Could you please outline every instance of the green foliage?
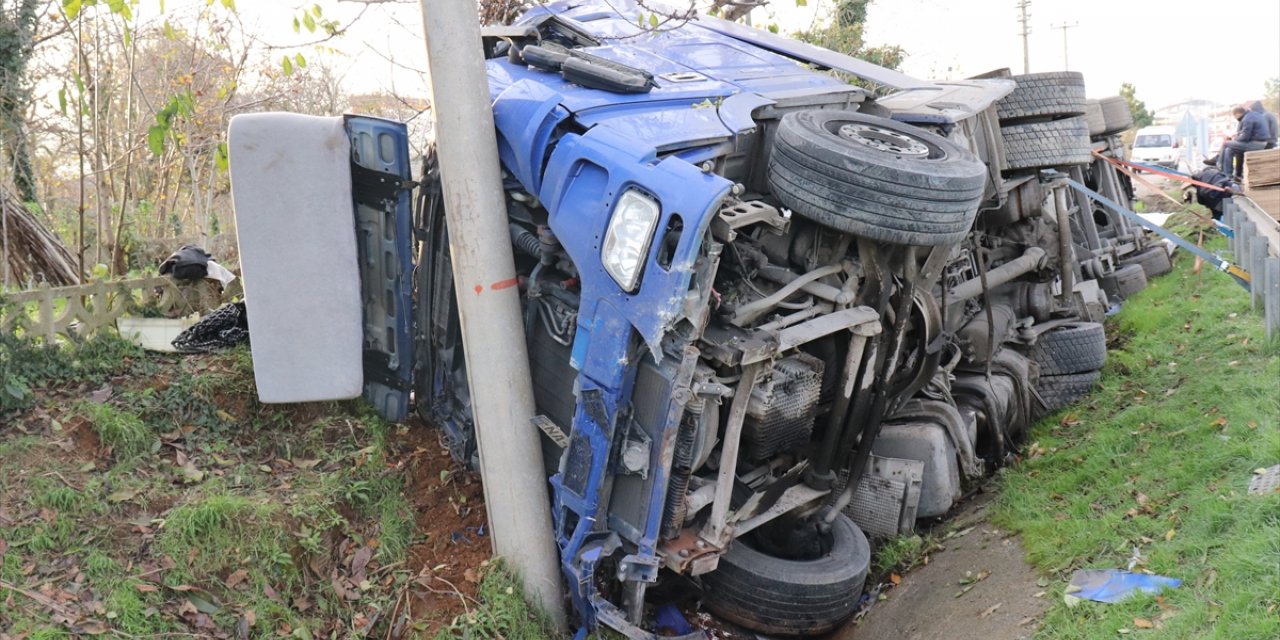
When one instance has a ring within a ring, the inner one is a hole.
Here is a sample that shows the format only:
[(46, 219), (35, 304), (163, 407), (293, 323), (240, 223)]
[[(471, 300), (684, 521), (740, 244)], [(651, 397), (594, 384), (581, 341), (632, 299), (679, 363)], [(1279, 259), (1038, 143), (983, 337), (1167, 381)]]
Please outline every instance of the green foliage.
[(1152, 112), (1148, 110), (1144, 102), (1136, 98), (1136, 89), (1134, 85), (1126, 82), (1122, 84), (1119, 92), (1120, 96), (1124, 98), (1131, 112), (1134, 123), (1134, 128), (1139, 128), (1151, 125), (1154, 121), (1154, 116)]
[(294, 33), (300, 33), (304, 29), (309, 33), (314, 33), (318, 31), (329, 36), (337, 35), (341, 30), (341, 25), (336, 21), (324, 18), (321, 5), (315, 4), (311, 8), (303, 10), (293, 18), (292, 25)]
[(438, 632), (434, 640), (445, 640), (475, 638), (509, 638), (523, 640), (532, 640), (558, 637), (546, 616), (530, 606), (524, 595), (521, 583), (499, 560), (489, 566), (482, 580), (475, 606), (465, 614), (453, 620), (452, 624)]
[(0, 152), (0, 162), (12, 171), (11, 175), (19, 197), (27, 202), (36, 200), (34, 172), (31, 163), (31, 143), (25, 118), (31, 97), (30, 86), (26, 74), (34, 50), (36, 29), (44, 3), (40, 0), (0, 0), (0, 64)]
[(194, 95), (189, 91), (172, 95), (167, 104), (155, 114), (155, 123), (148, 130), (147, 139), (148, 147), (152, 154), (158, 156), (164, 153), (167, 139), (172, 131), (176, 119), (180, 116), (191, 116), (194, 112)]
[[(864, 33), (868, 7), (873, 0), (839, 0), (835, 5), (833, 14), (824, 26), (792, 34), (796, 39), (862, 59), (887, 68), (895, 69), (900, 66), (907, 52), (897, 45), (867, 46), (864, 40)], [(855, 84), (864, 85), (862, 81), (851, 77), (845, 79)]]
[[(1250, 496), (1245, 491), (1253, 470), (1280, 461), (1280, 348), (1266, 340), (1246, 293), (1225, 275), (1208, 270), (1192, 273), (1193, 255), (1178, 254), (1174, 273), (1154, 280), (1146, 290), (1129, 300), (1108, 330), (1124, 342), (1111, 350), (1100, 387), (1084, 402), (1036, 425), (1031, 437), (1045, 453), (1006, 470), (995, 513), (996, 524), (1021, 533), (1031, 562), (1057, 577), (1048, 597), (1053, 603), (1038, 637), (1067, 640), (1113, 638), (1137, 618), (1161, 621), (1160, 639), (1232, 639), (1280, 637), (1280, 571), (1280, 495)], [(1085, 603), (1071, 610), (1061, 603), (1062, 590), (1073, 569), (1084, 567), (1125, 567), (1137, 548), (1140, 555), (1138, 569), (1184, 579), (1184, 587), (1166, 592), (1161, 603), (1147, 596), (1112, 605)], [(1224, 244), (1219, 236), (1209, 248), (1220, 250)]]
[(298, 572), (286, 548), (285, 529), (277, 519), (280, 509), (278, 504), (257, 500), (216, 489), (202, 498), (175, 508), (166, 519), (158, 543), (163, 552), (174, 558), (193, 558), (189, 565), (178, 572), (179, 576), (199, 581), (214, 579), (222, 572), (246, 566), (258, 567), (267, 575), (291, 582), (297, 578)]
[(34, 390), (75, 380), (94, 384), (129, 367), (132, 360), (141, 356), (141, 348), (109, 332), (101, 332), (79, 343), (66, 345), (57, 344), (51, 345), (39, 340), (6, 332), (0, 332), (0, 416), (30, 406), (34, 398)]
[(1267, 79), (1264, 83), (1264, 102), (1268, 110), (1274, 113), (1280, 112), (1280, 76)]
[(903, 535), (884, 541), (877, 546), (872, 562), (871, 576), (877, 576), (882, 578), (891, 571), (905, 571), (911, 569), (921, 561), (930, 546), (920, 535)]
[(85, 403), (82, 408), (92, 423), (103, 445), (111, 447), (117, 460), (126, 460), (150, 451), (153, 444), (157, 443), (156, 436), (138, 416), (127, 410), (122, 410), (110, 404)]
[[(261, 405), (253, 397), (252, 360), (247, 348), (224, 355), (176, 360), (160, 356), (131, 367), (137, 375), (113, 379), (114, 395), (107, 403), (63, 406), (48, 393), (43, 409), (67, 425), (75, 413), (91, 418), (102, 442), (116, 451), (114, 464), (57, 454), (51, 440), (66, 441), (66, 427), (51, 425), (39, 434), (0, 429), (0, 496), (24, 506), (22, 523), (0, 523), (0, 535), (11, 547), (0, 560), (0, 579), (35, 589), (28, 566), (75, 558), (85, 577), (80, 586), (105, 608), (100, 616), (111, 628), (106, 637), (175, 635), (192, 630), (176, 612), (179, 603), (200, 601), (217, 609), (208, 614), (219, 629), (234, 629), (242, 612), (254, 610), (258, 623), (249, 635), (270, 634), (283, 626), (314, 631), (349, 624), (354, 630), (370, 611), (391, 612), (414, 572), (405, 567), (409, 546), (417, 541), (416, 514), (405, 494), (404, 469), (390, 463), (392, 426), (359, 401), (298, 406)], [(358, 549), (374, 550), (367, 581), (360, 580), (359, 599), (336, 593), (328, 575)], [(484, 619), (514, 630), (509, 638), (549, 636), (520, 634), (531, 620), (517, 592), (508, 594), (496, 587), (503, 603)], [(26, 631), (57, 627), (38, 606), (19, 610), (6, 630)], [(146, 573), (166, 556), (177, 565), (160, 573)], [(367, 635), (381, 638), (392, 621), (388, 615)], [(204, 473), (194, 479), (184, 472), (190, 468)], [(226, 584), (234, 574), (239, 587)]]

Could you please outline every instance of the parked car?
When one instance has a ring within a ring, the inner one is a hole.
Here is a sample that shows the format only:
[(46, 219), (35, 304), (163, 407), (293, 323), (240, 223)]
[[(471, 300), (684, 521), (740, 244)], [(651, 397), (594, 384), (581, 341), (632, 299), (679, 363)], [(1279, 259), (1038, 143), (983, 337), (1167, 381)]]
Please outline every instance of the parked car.
[(1132, 159), (1137, 162), (1156, 164), (1176, 170), (1180, 155), (1179, 142), (1175, 135), (1175, 128), (1171, 126), (1148, 126), (1138, 130), (1132, 146)]
[[(628, 3), (578, 0), (543, 4), (485, 38), (489, 78), (543, 446), (554, 525), (570, 600), (583, 630), (602, 623), (631, 637), (652, 638), (649, 590), (682, 574), (701, 586), (703, 603), (719, 616), (764, 634), (813, 635), (833, 630), (853, 613), (869, 567), (870, 541), (912, 530), (918, 520), (946, 516), (965, 485), (1011, 460), (1033, 420), (1080, 397), (1096, 382), (1107, 351), (1100, 319), (1111, 302), (1098, 279), (1117, 272), (1117, 259), (1158, 251), (1138, 232), (1098, 234), (1096, 222), (1110, 219), (1076, 197), (1067, 179), (1072, 175), (1127, 203), (1126, 186), (1095, 163), (1092, 142), (1080, 74), (1057, 73), (933, 83), (737, 24), (706, 17), (652, 31)], [(411, 405), (442, 429), (456, 458), (479, 465), (438, 171), (430, 153), (417, 182), (407, 179), (405, 128), (368, 118), (327, 119), (255, 114), (231, 122), (231, 164), (237, 216), (285, 216), (278, 199), (292, 196), (314, 208), (296, 221), (335, 248), (351, 238), (351, 264), (359, 264), (360, 293), (334, 292), (329, 304), (362, 308), (366, 395), (395, 420)], [(266, 241), (242, 248), (253, 333), (255, 295), (289, 295), (286, 265)], [(326, 349), (270, 329), (253, 337), (254, 361), (282, 352)], [(349, 159), (347, 195), (330, 193), (343, 175), (330, 158)], [(884, 96), (845, 81), (849, 77), (895, 90)], [(410, 214), (405, 197), (416, 187), (418, 204)]]

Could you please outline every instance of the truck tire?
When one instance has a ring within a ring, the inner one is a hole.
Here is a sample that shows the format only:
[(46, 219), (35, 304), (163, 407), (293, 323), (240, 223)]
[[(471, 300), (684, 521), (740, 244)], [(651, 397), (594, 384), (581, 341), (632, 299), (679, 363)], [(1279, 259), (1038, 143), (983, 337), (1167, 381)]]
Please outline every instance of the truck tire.
[(1104, 114), (1099, 100), (1091, 100), (1086, 101), (1086, 111), (1085, 115), (1088, 125), (1091, 138), (1102, 137), (1106, 130), (1106, 123)]
[(795, 214), (837, 230), (885, 242), (908, 245), (943, 245), (958, 242), (967, 234), (976, 215), (987, 178), (987, 167), (969, 152), (926, 130), (887, 119), (853, 112), (832, 110), (808, 110), (789, 113), (780, 120), (768, 165), (768, 180), (775, 197)]
[(840, 513), (832, 524), (832, 545), (829, 553), (814, 560), (788, 560), (765, 554), (752, 548), (742, 539), (736, 540), (720, 559), (717, 570), (703, 576), (703, 604), (718, 616), (751, 630), (770, 635), (809, 636), (824, 634), (834, 629), (853, 613), (863, 587), (870, 564), (870, 550), (865, 534), (846, 516)]
[(1117, 291), (1121, 299), (1126, 299), (1146, 288), (1147, 280), (1145, 271), (1140, 265), (1130, 264), (1119, 267), (1115, 272)]
[(1065, 71), (1027, 74), (1011, 77), (1018, 84), (1013, 92), (997, 102), (997, 116), (1002, 124), (1013, 124), (1031, 119), (1051, 119), (1084, 115), (1086, 103), (1084, 79), (1082, 73)]
[(1102, 98), (1099, 102), (1102, 109), (1105, 126), (1104, 134), (1113, 135), (1130, 129), (1133, 125), (1132, 114), (1127, 103), (1123, 97), (1117, 96)]
[(1091, 322), (1080, 322), (1061, 326), (1040, 335), (1036, 343), (1028, 346), (1025, 351), (1026, 356), (1039, 364), (1041, 376), (1054, 376), (1088, 372), (1100, 369), (1105, 362), (1107, 351), (1105, 331), (1102, 324)]
[(1051, 376), (1041, 376), (1036, 388), (1045, 405), (1042, 416), (1072, 405), (1089, 393), (1101, 377), (1101, 371), (1092, 371), (1079, 373)]
[(1121, 259), (1120, 264), (1125, 265), (1136, 264), (1141, 266), (1148, 281), (1153, 278), (1168, 273), (1172, 271), (1172, 261), (1164, 245), (1152, 247), (1133, 255)]
[(1087, 164), (1092, 161), (1091, 151), (1092, 147), (1088, 132), (1088, 127), (1083, 116), (1052, 121), (1009, 125), (1000, 127), (1005, 147), (1008, 169), (1035, 169)]

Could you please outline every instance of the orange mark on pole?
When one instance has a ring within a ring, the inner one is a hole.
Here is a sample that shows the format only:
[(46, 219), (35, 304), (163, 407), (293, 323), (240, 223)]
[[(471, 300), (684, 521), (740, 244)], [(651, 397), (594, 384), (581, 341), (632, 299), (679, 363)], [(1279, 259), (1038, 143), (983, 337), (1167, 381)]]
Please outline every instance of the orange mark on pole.
[[(518, 285), (518, 278), (512, 278), (495, 282), (489, 286), (489, 290), (496, 291), (506, 289)], [(477, 284), (474, 288), (475, 293), (478, 295), (482, 293), (486, 288), (482, 285)]]

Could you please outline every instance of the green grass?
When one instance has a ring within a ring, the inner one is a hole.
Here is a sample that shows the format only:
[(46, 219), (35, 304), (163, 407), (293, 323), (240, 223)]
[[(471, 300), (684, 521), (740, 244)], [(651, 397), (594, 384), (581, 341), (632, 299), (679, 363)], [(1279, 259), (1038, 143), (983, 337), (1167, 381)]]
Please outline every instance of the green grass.
[[(127, 370), (143, 356), (140, 348), (110, 332), (102, 332), (73, 344), (47, 344), (43, 341), (0, 332), (0, 416), (32, 406), (39, 390), (51, 386), (73, 381), (100, 383), (109, 376)], [(7, 308), (5, 302), (0, 298), (0, 316)]]
[[(1068, 639), (1114, 638), (1123, 630), (1163, 639), (1275, 640), (1280, 637), (1280, 496), (1247, 496), (1246, 490), (1253, 469), (1280, 463), (1280, 348), (1265, 339), (1258, 316), (1250, 312), (1247, 294), (1229, 278), (1207, 267), (1199, 274), (1191, 273), (1192, 255), (1178, 254), (1174, 273), (1155, 280), (1108, 323), (1109, 335), (1120, 339), (1109, 355), (1100, 388), (1078, 406), (1049, 417), (1034, 428), (1032, 438), (1046, 452), (1005, 471), (993, 518), (996, 525), (1020, 532), (1030, 560), (1040, 571), (1057, 578), (1049, 594), (1053, 602), (1037, 638)], [(1076, 568), (1125, 568), (1137, 547), (1141, 559), (1136, 568), (1184, 580), (1183, 586), (1157, 598), (1141, 597), (1111, 605), (1086, 602), (1069, 609), (1060, 599), (1067, 580)], [(1135, 619), (1154, 622), (1159, 628), (1147, 632), (1135, 626)]]
[[(505, 638), (511, 640), (543, 640), (558, 637), (546, 616), (531, 607), (525, 597), (521, 583), (500, 561), (483, 567), (486, 571), (482, 579), (476, 601), (470, 604), (466, 613), (457, 617), (451, 624), (438, 632), (433, 640), (448, 640), (474, 638)], [(606, 637), (600, 632), (595, 637)]]
[[(390, 623), (390, 613), (415, 573), (405, 561), (417, 535), (414, 510), (405, 494), (404, 473), (390, 456), (393, 440), (402, 436), (361, 401), (288, 406), (259, 404), (254, 395), (251, 358), (246, 348), (215, 357), (185, 358), (139, 355), (109, 339), (54, 347), (9, 338), (0, 348), (6, 370), (23, 357), (27, 396), (1, 408), (0, 427), (13, 415), (22, 429), (0, 428), (0, 508), (20, 517), (0, 531), (9, 548), (0, 562), (0, 579), (33, 590), (44, 578), (32, 569), (71, 564), (83, 571), (83, 585), (102, 606), (97, 618), (122, 636), (155, 637), (193, 631), (192, 620), (177, 614), (179, 605), (192, 597), (216, 599), (217, 610), (208, 615), (219, 630), (235, 629), (246, 611), (257, 617), (251, 637), (273, 636), (285, 628), (293, 638), (376, 624), (372, 635), (382, 637)], [(47, 633), (46, 637), (67, 637), (40, 607), (19, 598), (13, 611), (0, 610), (0, 633)], [(358, 597), (336, 593), (330, 572), (346, 575), (353, 552), (362, 547), (376, 549)], [(69, 438), (68, 423), (85, 417), (100, 449)], [(110, 377), (114, 392), (105, 403), (82, 399)]]
[(153, 445), (158, 443), (156, 435), (134, 412), (109, 404), (84, 403), (81, 408), (91, 422), (102, 444), (111, 448), (117, 460), (127, 460), (150, 451)]

